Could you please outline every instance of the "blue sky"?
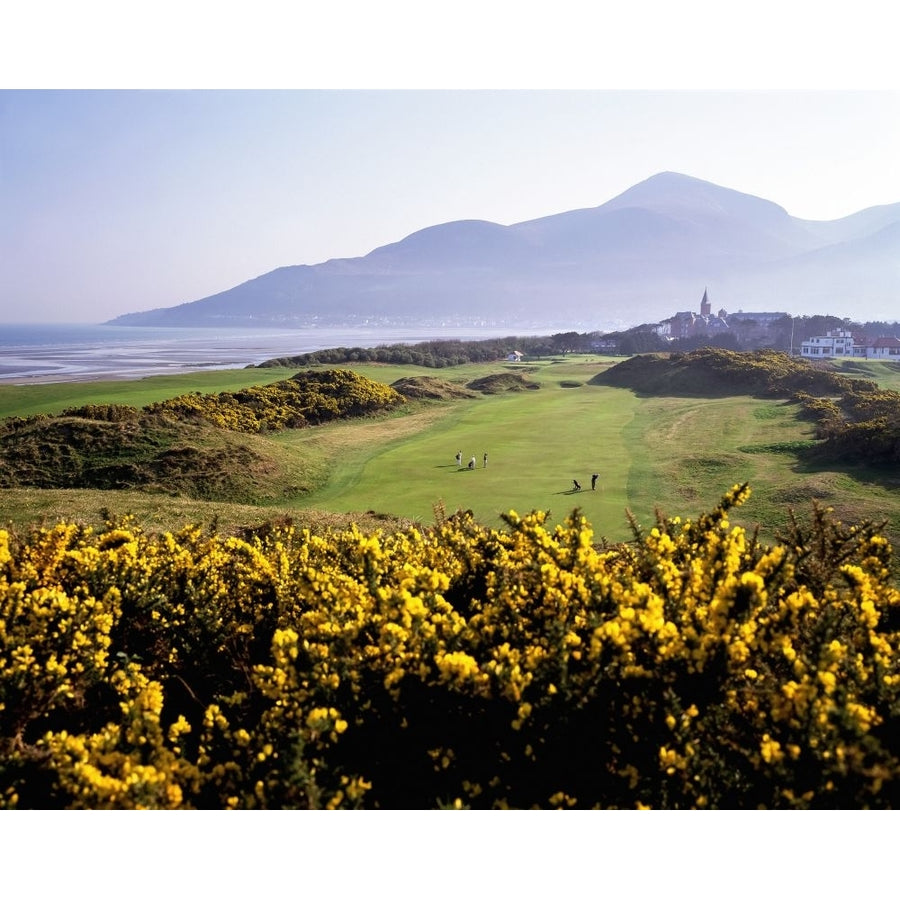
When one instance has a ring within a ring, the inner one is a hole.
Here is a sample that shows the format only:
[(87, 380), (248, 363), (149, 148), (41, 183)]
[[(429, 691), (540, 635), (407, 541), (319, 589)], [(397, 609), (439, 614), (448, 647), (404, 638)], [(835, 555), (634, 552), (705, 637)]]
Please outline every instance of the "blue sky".
[[(519, 67), (508, 78), (479, 74), (459, 88), (441, 89), (443, 78), (423, 75), (401, 89), (383, 68), (379, 90), (360, 89), (378, 81), (357, 61), (353, 72), (341, 78), (329, 69), (319, 84), (272, 90), (278, 75), (258, 86), (240, 70), (233, 80), (214, 70), (210, 83), (234, 89), (209, 89), (194, 67), (172, 80), (140, 72), (105, 83), (88, 69), (80, 77), (0, 72), (0, 284), (0, 321), (101, 321), (122, 313), (196, 300), (282, 266), (360, 255), (435, 223), (474, 217), (508, 224), (576, 208), (597, 206), (658, 171), (677, 171), (775, 201), (797, 217), (831, 220), (873, 205), (900, 202), (900, 90), (877, 79), (844, 79), (852, 88), (810, 86), (808, 78), (744, 79), (691, 72), (680, 80), (655, 67), (649, 88), (640, 77), (607, 89), (577, 87), (578, 71), (557, 86), (539, 66), (536, 90)], [(722, 45), (700, 41), (683, 46), (711, 63), (724, 57)], [(610, 39), (598, 31), (594, 52), (609, 56)], [(300, 56), (309, 51), (310, 37), (300, 34), (294, 43)], [(378, 55), (385, 66), (394, 60), (389, 45)]]

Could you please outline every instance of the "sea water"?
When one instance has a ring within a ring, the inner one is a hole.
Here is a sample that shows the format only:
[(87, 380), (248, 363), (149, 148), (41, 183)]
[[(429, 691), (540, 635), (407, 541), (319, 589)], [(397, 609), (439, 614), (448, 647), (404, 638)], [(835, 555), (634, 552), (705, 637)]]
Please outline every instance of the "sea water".
[(334, 347), (373, 347), (386, 344), (419, 342), (433, 340), (481, 340), (508, 336), (513, 333), (485, 327), (443, 326), (410, 328), (378, 327), (310, 328), (303, 329), (171, 328), (76, 324), (0, 325), (0, 383), (59, 382), (105, 379), (131, 379), (160, 374), (174, 374), (210, 369), (240, 368), (261, 363), (273, 358), (296, 355)]

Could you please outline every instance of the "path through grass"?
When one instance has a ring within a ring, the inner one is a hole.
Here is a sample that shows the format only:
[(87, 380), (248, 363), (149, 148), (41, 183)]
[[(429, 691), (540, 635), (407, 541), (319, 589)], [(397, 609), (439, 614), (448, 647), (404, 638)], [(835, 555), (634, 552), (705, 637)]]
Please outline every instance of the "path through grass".
[(888, 536), (900, 537), (900, 501), (897, 477), (859, 467), (842, 469), (810, 466), (799, 461), (795, 451), (811, 441), (815, 426), (797, 418), (797, 406), (782, 400), (762, 400), (739, 396), (717, 399), (657, 397), (643, 399), (625, 433), (626, 444), (631, 448), (632, 465), (628, 487), (628, 504), (643, 523), (657, 506), (666, 514), (692, 518), (710, 509), (733, 484), (749, 482), (753, 493), (750, 502), (731, 517), (749, 529), (759, 525), (763, 539), (772, 540), (789, 521), (791, 509), (801, 519), (807, 518), (814, 503), (832, 507), (839, 518), (849, 523), (863, 520), (888, 521)]

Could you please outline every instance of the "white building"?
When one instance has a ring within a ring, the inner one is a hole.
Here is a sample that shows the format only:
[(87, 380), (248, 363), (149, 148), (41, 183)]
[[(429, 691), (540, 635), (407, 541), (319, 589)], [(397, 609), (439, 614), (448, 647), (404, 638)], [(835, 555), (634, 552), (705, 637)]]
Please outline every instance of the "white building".
[(813, 359), (822, 359), (840, 357), (848, 357), (856, 355), (865, 355), (865, 348), (860, 348), (862, 352), (854, 355), (854, 342), (852, 333), (848, 331), (837, 330), (828, 332), (826, 336), (816, 336), (803, 341), (801, 345), (801, 356)]
[(845, 357), (900, 361), (900, 339), (893, 337), (879, 337), (873, 341), (855, 342), (850, 331), (830, 331), (826, 336), (816, 336), (802, 342), (800, 356), (811, 359), (825, 359)]

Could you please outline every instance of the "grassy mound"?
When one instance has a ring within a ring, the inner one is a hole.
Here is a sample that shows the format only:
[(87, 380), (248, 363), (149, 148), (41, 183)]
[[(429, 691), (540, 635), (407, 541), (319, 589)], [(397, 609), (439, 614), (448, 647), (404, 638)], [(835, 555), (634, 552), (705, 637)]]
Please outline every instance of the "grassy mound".
[(740, 395), (763, 397), (787, 397), (799, 392), (822, 396), (840, 394), (850, 390), (857, 391), (876, 390), (875, 383), (846, 377), (775, 351), (764, 350), (750, 353), (705, 348), (696, 351), (666, 355), (641, 355), (633, 357), (597, 375), (591, 380), (592, 384), (629, 388), (640, 394), (664, 396), (717, 397)]
[(514, 371), (486, 376), (476, 379), (468, 383), (468, 387), (474, 391), (486, 394), (497, 394), (509, 391), (517, 391), (538, 389), (539, 385), (529, 381), (521, 374)]
[(262, 501), (290, 494), (294, 480), (283, 451), (275, 445), (205, 425), (171, 421), (158, 414), (134, 410), (128, 419), (113, 422), (82, 416), (37, 417), (0, 428), (0, 486), (7, 488), (33, 487), (46, 489), (81, 488), (108, 490), (138, 489), (201, 499), (225, 499), (239, 502)]
[(774, 351), (744, 353), (707, 348), (684, 354), (636, 356), (594, 377), (591, 383), (625, 387), (645, 395), (702, 397), (711, 398), (744, 395), (766, 398), (786, 397), (802, 404), (802, 415), (817, 422), (817, 443), (798, 449), (808, 460), (878, 466), (895, 466), (900, 460), (900, 392), (880, 389), (876, 382), (838, 374), (830, 367), (815, 366)]
[(889, 466), (900, 462), (900, 393), (880, 389), (876, 382), (839, 374), (830, 367), (815, 366), (774, 351), (744, 353), (706, 348), (684, 354), (637, 356), (595, 376), (591, 383), (630, 388), (639, 394), (665, 396), (719, 397), (746, 395), (764, 398), (787, 397), (802, 404), (802, 415), (817, 422), (816, 438), (821, 442), (799, 449), (802, 455), (814, 461)]
[(416, 400), (449, 400), (473, 398), (478, 396), (476, 392), (444, 380), (428, 376), (401, 378), (391, 384), (392, 388), (407, 399)]

